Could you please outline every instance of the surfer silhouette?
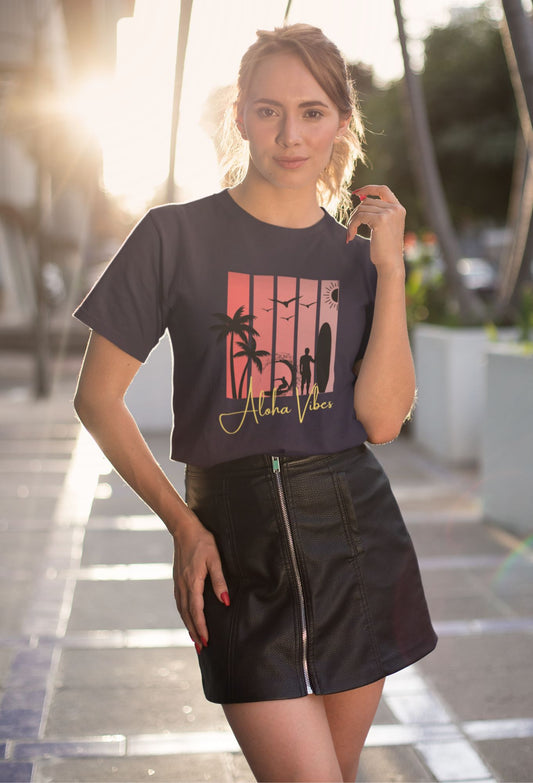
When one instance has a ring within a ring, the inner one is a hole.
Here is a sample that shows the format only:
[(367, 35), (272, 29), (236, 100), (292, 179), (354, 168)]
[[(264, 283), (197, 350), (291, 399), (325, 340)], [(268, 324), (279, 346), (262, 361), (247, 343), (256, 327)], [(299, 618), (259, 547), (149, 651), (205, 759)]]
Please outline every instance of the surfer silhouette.
[(309, 389), (311, 381), (311, 363), (315, 363), (315, 359), (310, 354), (310, 349), (307, 347), (304, 354), (300, 357), (299, 366), (301, 377), (301, 393), (304, 394), (304, 386), (306, 386), (305, 394), (309, 394)]

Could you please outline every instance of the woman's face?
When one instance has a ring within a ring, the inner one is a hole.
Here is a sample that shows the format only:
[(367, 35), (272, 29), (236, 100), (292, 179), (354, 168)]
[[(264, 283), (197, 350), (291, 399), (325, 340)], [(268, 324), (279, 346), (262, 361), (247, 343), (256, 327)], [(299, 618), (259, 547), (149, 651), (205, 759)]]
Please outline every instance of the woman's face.
[(269, 55), (254, 71), (246, 98), (238, 108), (237, 123), (243, 137), (249, 141), (250, 155), (249, 176), (258, 177), (277, 188), (316, 188), (317, 179), (330, 161), (334, 142), (346, 129), (349, 119), (340, 116), (339, 110), (298, 57), (291, 54)]

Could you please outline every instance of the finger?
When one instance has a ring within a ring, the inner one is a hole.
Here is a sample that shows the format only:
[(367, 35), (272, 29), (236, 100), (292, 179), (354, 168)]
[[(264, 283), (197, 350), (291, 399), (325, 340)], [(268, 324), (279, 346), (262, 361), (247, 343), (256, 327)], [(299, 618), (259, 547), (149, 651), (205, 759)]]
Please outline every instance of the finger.
[(193, 636), (203, 647), (207, 647), (209, 636), (204, 611), (203, 586), (203, 582), (201, 592), (196, 589), (188, 594), (188, 607), (193, 629)]
[[(348, 243), (354, 239), (358, 232), (359, 227), (363, 226), (367, 226), (368, 231), (366, 231), (360, 235), (369, 238), (370, 228), (361, 217), (361, 209), (363, 202), (362, 200), (361, 202), (352, 214), (348, 223), (346, 239), (346, 243)], [(363, 199), (367, 198), (363, 195)]]
[(218, 599), (227, 606), (230, 606), (229, 590), (223, 574), (220, 557), (217, 554), (207, 561), (207, 565), (213, 589)]
[(393, 203), (399, 203), (398, 199), (388, 186), (380, 185), (367, 185), (353, 191), (353, 194), (361, 198), (362, 194), (365, 197), (370, 196), (377, 197), (386, 202)]
[(195, 646), (197, 653), (200, 653), (202, 646), (201, 635), (190, 613), (189, 608), (188, 590), (185, 585), (180, 586), (175, 578), (174, 587), (174, 595), (177, 608), (181, 618)]

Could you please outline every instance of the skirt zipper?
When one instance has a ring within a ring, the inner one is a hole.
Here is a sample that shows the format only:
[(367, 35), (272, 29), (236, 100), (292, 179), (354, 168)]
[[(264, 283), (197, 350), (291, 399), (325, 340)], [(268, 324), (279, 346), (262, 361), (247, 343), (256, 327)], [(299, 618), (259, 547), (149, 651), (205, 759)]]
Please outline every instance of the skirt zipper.
[(290, 553), (291, 562), (296, 583), (299, 603), (301, 622), (302, 654), (302, 665), (304, 678), (307, 694), (312, 694), (313, 690), (310, 682), (308, 662), (308, 636), (302, 580), (296, 557), (296, 553), (292, 531), (289, 518), (284, 490), (281, 477), (279, 457), (272, 456), (272, 467), (276, 482), (284, 526)]

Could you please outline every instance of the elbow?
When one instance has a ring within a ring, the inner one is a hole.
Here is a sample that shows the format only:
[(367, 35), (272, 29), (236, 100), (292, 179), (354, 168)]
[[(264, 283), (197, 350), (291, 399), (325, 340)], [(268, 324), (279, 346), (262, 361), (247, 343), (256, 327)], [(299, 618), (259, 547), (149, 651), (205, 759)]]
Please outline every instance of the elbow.
[(91, 433), (101, 415), (101, 410), (97, 401), (94, 400), (90, 394), (85, 394), (82, 390), (78, 389), (74, 397), (73, 404), (74, 409), (77, 416), (82, 425)]
[(399, 435), (401, 431), (401, 425), (397, 425), (382, 423), (377, 423), (374, 425), (365, 425), (363, 421), (362, 423), (366, 433), (368, 442), (376, 445), (389, 443), (395, 440)]
[(412, 407), (407, 414), (400, 412), (386, 416), (380, 415), (372, 415), (357, 417), (364, 428), (366, 433), (368, 442), (375, 444), (385, 444), (394, 441), (400, 434), (404, 423), (409, 420), (411, 415)]
[(78, 389), (74, 397), (73, 404), (74, 410), (80, 422), (85, 426), (87, 426), (87, 422), (90, 417), (90, 408), (89, 401), (85, 395)]

